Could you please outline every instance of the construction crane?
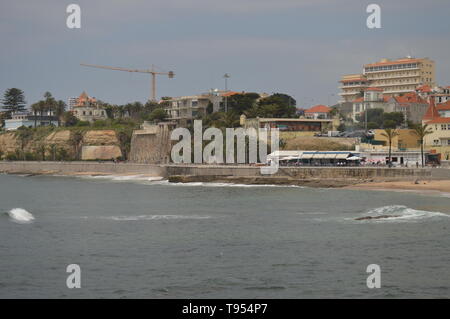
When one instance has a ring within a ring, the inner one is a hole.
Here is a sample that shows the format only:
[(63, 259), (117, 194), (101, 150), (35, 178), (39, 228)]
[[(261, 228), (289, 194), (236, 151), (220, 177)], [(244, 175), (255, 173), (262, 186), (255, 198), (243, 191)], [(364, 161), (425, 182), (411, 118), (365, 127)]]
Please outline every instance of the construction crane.
[(114, 67), (104, 66), (85, 64), (81, 64), (81, 66), (91, 67), (96, 68), (114, 70), (129, 72), (144, 73), (146, 73), (151, 74), (152, 78), (151, 79), (151, 101), (156, 101), (156, 75), (167, 75), (169, 79), (170, 78), (174, 78), (175, 75), (173, 71), (165, 72), (159, 72), (155, 71), (155, 69), (153, 65), (152, 64), (152, 68), (148, 70), (130, 69), (118, 67)]

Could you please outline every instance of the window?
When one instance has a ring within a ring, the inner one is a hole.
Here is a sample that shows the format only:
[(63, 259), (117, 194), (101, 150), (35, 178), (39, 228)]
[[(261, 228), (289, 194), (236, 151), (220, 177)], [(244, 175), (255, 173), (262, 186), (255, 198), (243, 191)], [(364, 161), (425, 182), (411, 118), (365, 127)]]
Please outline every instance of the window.
[(441, 130), (447, 130), (447, 125), (446, 124), (442, 124), (441, 126)]

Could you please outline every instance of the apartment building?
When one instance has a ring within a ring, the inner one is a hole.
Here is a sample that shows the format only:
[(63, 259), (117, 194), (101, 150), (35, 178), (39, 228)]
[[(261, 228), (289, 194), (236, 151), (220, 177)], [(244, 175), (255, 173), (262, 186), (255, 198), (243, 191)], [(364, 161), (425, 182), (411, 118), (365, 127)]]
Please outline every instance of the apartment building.
[(395, 60), (383, 59), (381, 61), (363, 66), (363, 73), (358, 75), (346, 75), (341, 78), (341, 102), (351, 101), (358, 97), (358, 92), (369, 86), (382, 89), (384, 94), (388, 94), (394, 96), (399, 95), (403, 93), (414, 92), (416, 88), (422, 85), (426, 85), (433, 88), (436, 85), (435, 80), (435, 62), (427, 58), (417, 58), (407, 57)]
[(173, 120), (185, 124), (191, 122), (198, 117), (206, 114), (209, 106), (212, 112), (216, 112), (222, 109), (225, 96), (235, 92), (225, 92), (213, 91), (211, 92), (197, 95), (176, 97), (164, 101), (165, 106), (164, 108), (168, 115), (170, 120)]
[(356, 122), (358, 122), (358, 115), (362, 115), (367, 109), (383, 109), (384, 112), (400, 112), (404, 114), (405, 122), (409, 121), (413, 123), (420, 123), (428, 108), (428, 104), (426, 100), (420, 97), (417, 93), (413, 92), (406, 93), (398, 96), (393, 96), (384, 93), (382, 89), (378, 88), (367, 88), (364, 92), (364, 96), (357, 99), (352, 103), (353, 105), (352, 119)]
[(365, 76), (360, 74), (352, 74), (350, 75), (344, 75), (340, 81), (341, 85), (339, 88), (343, 91), (339, 94), (341, 97), (341, 103), (348, 102), (352, 102), (356, 99), (362, 97), (362, 93), (365, 89), (369, 87), (369, 82)]

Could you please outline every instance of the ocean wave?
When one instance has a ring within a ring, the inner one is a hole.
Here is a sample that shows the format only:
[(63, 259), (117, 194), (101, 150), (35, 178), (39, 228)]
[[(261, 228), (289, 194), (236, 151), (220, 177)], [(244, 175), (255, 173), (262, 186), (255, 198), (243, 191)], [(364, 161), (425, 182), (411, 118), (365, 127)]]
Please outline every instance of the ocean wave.
[(436, 218), (446, 218), (450, 217), (450, 215), (439, 212), (435, 212), (423, 210), (419, 210), (413, 209), (403, 205), (392, 205), (375, 208), (370, 210), (357, 218), (367, 221), (380, 222), (413, 221), (417, 221), (425, 219)]
[(159, 220), (177, 220), (182, 219), (184, 220), (189, 219), (193, 219), (197, 220), (202, 219), (208, 219), (212, 218), (211, 216), (191, 215), (139, 215), (137, 216), (112, 216), (102, 218), (105, 219), (116, 221), (138, 221)]
[(293, 185), (286, 185), (264, 184), (238, 184), (230, 183), (208, 182), (198, 182), (176, 183), (171, 183), (167, 181), (166, 181), (165, 185), (178, 186), (184, 186), (189, 187), (187, 186), (204, 187), (228, 187), (253, 188), (257, 187), (261, 188), (263, 187), (278, 188), (304, 188), (303, 186)]
[(159, 177), (142, 175), (85, 175), (83, 176), (79, 176), (77, 177), (88, 179), (106, 180), (119, 181), (159, 181), (163, 180), (163, 177)]
[(33, 215), (24, 209), (20, 208), (14, 208), (9, 211), (8, 214), (12, 221), (19, 223), (30, 223), (34, 221), (35, 219)]

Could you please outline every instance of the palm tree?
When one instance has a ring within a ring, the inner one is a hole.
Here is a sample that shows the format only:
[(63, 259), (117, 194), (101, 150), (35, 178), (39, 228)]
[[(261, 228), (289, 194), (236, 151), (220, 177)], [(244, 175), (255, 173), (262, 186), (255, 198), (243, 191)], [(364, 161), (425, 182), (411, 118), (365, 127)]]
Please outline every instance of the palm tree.
[(385, 128), (383, 133), (380, 134), (388, 139), (389, 147), (389, 167), (391, 167), (391, 163), (392, 145), (392, 141), (395, 137), (399, 135), (399, 134), (396, 129), (389, 128)]
[(60, 100), (56, 102), (55, 105), (54, 112), (55, 110), (55, 116), (57, 117), (58, 125), (59, 127), (61, 123), (61, 118), (65, 111), (66, 105), (66, 104), (64, 101)]
[(36, 129), (37, 123), (37, 113), (39, 112), (40, 108), (39, 102), (32, 104), (31, 107), (32, 112), (33, 110), (34, 118), (34, 126)]
[(414, 131), (410, 132), (415, 135), (419, 138), (419, 142), (421, 147), (421, 166), (424, 167), (424, 140), (425, 136), (426, 136), (433, 133), (433, 130), (429, 126), (428, 124), (424, 124), (422, 125), (418, 124), (413, 127)]
[(83, 133), (80, 131), (74, 131), (71, 135), (69, 142), (72, 146), (74, 151), (74, 157), (76, 161), (79, 157), (80, 149), (79, 151), (80, 144), (83, 138)]

